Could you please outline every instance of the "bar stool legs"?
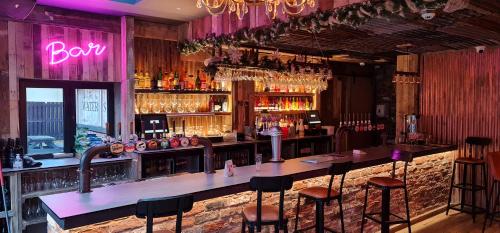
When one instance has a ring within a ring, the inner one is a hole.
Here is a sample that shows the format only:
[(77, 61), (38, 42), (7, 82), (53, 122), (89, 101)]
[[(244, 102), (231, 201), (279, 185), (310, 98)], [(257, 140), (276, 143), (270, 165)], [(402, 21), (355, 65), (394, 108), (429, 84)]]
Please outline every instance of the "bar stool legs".
[[(366, 212), (368, 196), (368, 190), (370, 185), (367, 184), (365, 191), (365, 200), (363, 210), (362, 218), (361, 233), (363, 233), (364, 229), (365, 218), (366, 218), (381, 224), (381, 233), (389, 233), (390, 225), (400, 223), (406, 223), (408, 228), (408, 232), (411, 233), (411, 225), (409, 208), (407, 187), (404, 187), (404, 197), (406, 212), (406, 220), (390, 212), (390, 205), (391, 189), (387, 188), (383, 188), (382, 190), (381, 213), (375, 213), (367, 214)], [(371, 217), (371, 215), (377, 215), (380, 214), (380, 221), (375, 218)], [(402, 220), (391, 221), (390, 218), (392, 216)]]
[(365, 196), (363, 208), (362, 214), (361, 233), (363, 233), (365, 220), (366, 208), (367, 208), (368, 192), (369, 186), (367, 183), (365, 190)]
[(297, 202), (296, 211), (295, 222), (294, 233), (297, 232), (298, 226), (299, 217), (300, 207), (300, 203), (301, 197), (299, 194)]
[[(451, 182), (450, 187), (446, 212), (446, 215), (448, 215), (450, 209), (456, 210), (461, 212), (465, 212), (471, 214), (474, 222), (476, 218), (476, 214), (480, 211), (484, 210), (483, 208), (476, 206), (476, 192), (484, 190), (487, 202), (488, 198), (487, 185), (486, 163), (478, 163), (472, 164), (460, 163), (454, 162), (453, 166)], [(454, 184), (455, 174), (457, 165), (463, 164), (463, 173), (461, 178), (462, 182), (459, 184)], [(452, 193), (455, 188), (460, 190), (461, 195), (459, 204), (451, 204)], [(476, 184), (477, 174), (477, 166), (480, 166), (481, 171), (483, 176), (481, 185)], [(470, 204), (466, 204), (466, 197), (467, 191), (470, 191), (472, 199)], [(471, 171), (471, 184), (467, 183), (467, 175), (469, 166)], [(471, 208), (470, 212), (464, 208), (467, 206)], [(458, 208), (454, 207), (456, 206), (461, 206)]]
[(456, 162), (453, 162), (452, 174), (450, 187), (449, 192), (448, 202), (447, 204), (446, 215), (448, 215), (451, 207), (451, 200), (452, 194), (454, 183), (456, 167)]
[[(487, 201), (487, 209), (483, 225), (482, 232), (484, 233), (485, 231), (488, 220), (489, 218), (490, 222), (489, 224), (491, 227), (493, 220), (497, 214), (500, 214), (496, 210), (499, 203), (498, 202), (500, 198), (500, 191), (497, 186), (500, 184), (500, 182), (496, 181), (495, 180), (490, 190), (490, 197), (491, 199), (488, 200)], [(497, 193), (496, 198), (493, 198), (494, 191), (496, 190), (497, 188)], [(492, 200), (490, 200), (493, 199), (492, 211), (489, 208), (491, 205)]]

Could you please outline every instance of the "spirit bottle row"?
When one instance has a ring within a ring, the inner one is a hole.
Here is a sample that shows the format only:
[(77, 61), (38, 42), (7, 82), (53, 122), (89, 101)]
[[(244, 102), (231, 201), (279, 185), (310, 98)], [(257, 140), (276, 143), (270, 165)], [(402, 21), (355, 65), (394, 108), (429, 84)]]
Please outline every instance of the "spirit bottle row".
[(196, 76), (190, 75), (185, 72), (173, 71), (175, 72), (163, 72), (160, 67), (156, 72), (152, 73), (140, 71), (136, 71), (134, 76), (136, 89), (149, 89), (153, 90), (176, 91), (229, 91), (230, 88), (226, 82), (220, 82), (210, 78), (210, 77), (203, 72), (197, 71)]
[(255, 84), (255, 92), (262, 92), (283, 93), (314, 93), (314, 91), (310, 88), (305, 85), (297, 85), (285, 83), (280, 83), (266, 82), (256, 81)]
[(255, 110), (258, 111), (266, 110), (269, 111), (288, 111), (309, 110), (313, 110), (313, 98), (308, 96), (304, 97), (285, 97), (263, 96), (259, 96), (255, 98)]

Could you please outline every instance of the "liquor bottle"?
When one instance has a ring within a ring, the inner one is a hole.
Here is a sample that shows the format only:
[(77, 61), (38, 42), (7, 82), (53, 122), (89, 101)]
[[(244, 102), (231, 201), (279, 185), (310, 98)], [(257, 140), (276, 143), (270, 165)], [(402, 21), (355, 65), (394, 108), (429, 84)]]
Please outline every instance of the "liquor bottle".
[(185, 147), (189, 146), (190, 143), (188, 138), (186, 137), (185, 130), (185, 120), (182, 120), (182, 133), (183, 131), (182, 135), (179, 140), (180, 141), (180, 145), (183, 147)]
[(119, 122), (118, 125), (118, 135), (117, 140), (116, 140), (110, 144), (110, 150), (113, 155), (117, 155), (121, 154), (124, 150), (124, 146), (122, 142), (121, 131), (121, 122)]
[(144, 75), (142, 71), (139, 71), (138, 75), (137, 73), (137, 79), (138, 81), (136, 83), (136, 88), (138, 89), (142, 89), (146, 86), (144, 84), (145, 79), (144, 81)]
[(206, 75), (204, 75), (205, 78), (201, 80), (201, 90), (203, 91), (207, 91), (207, 79), (208, 79)]
[(215, 99), (214, 107), (215, 112), (221, 112), (222, 110), (222, 101), (220, 97), (214, 97)]
[(180, 88), (179, 82), (180, 80), (179, 81), (180, 76), (179, 78), (179, 73), (176, 71), (175, 70), (173, 82), (172, 86), (173, 85), (175, 90), (179, 90)]
[(134, 134), (134, 130), (133, 129), (134, 125), (133, 122), (130, 122), (129, 131), (129, 141), (124, 147), (125, 152), (129, 153), (134, 152), (135, 148), (135, 144), (137, 139), (137, 135)]
[(152, 124), (153, 130), (152, 139), (151, 139), (147, 141), (147, 149), (150, 150), (157, 150), (158, 148), (158, 144), (156, 132), (156, 124), (154, 121)]
[(12, 168), (13, 163), (15, 160), (14, 144), (14, 140), (12, 138), (8, 138), (6, 148), (5, 146), (4, 155), (6, 156), (6, 160), (5, 167), (10, 168)]
[(200, 76), (200, 72), (198, 69), (195, 83), (195, 90), (200, 91), (201, 89), (201, 81)]
[(138, 140), (136, 144), (136, 150), (140, 152), (145, 151), (146, 149), (145, 135), (144, 128), (144, 121), (141, 121), (141, 130), (140, 135), (141, 135)]
[(156, 88), (160, 90), (164, 89), (163, 88), (163, 77), (161, 67), (160, 68), (159, 66), (157, 75), (156, 79), (157, 85), (156, 83)]
[(212, 78), (210, 86), (211, 86), (211, 91), (216, 91), (217, 89), (216, 88), (217, 84), (216, 83), (215, 78)]
[(209, 103), (209, 108), (210, 112), (214, 112), (215, 110), (214, 96), (210, 96)]
[(228, 105), (228, 100), (227, 96), (225, 97), (223, 97), (222, 110), (222, 112), (229, 112)]
[(139, 85), (139, 73), (138, 75), (137, 70), (135, 70), (134, 73), (134, 79), (135, 89), (139, 89), (140, 88)]
[(162, 121), (163, 127), (163, 132), (162, 139), (160, 145), (161, 148), (164, 149), (168, 149), (169, 145), (169, 140), (167, 136), (168, 130), (168, 125), (165, 125), (169, 123), (165, 120), (166, 121)]
[(171, 88), (170, 89), (169, 74), (166, 72), (165, 72), (162, 78), (162, 86), (163, 90), (170, 90)]
[(143, 86), (144, 84), (143, 88), (147, 89), (151, 89), (151, 77), (147, 71), (144, 76)]
[(14, 153), (16, 154), (20, 154), (22, 158), (23, 155), (24, 157), (24, 148), (22, 146), (20, 138), (16, 138), (15, 141)]

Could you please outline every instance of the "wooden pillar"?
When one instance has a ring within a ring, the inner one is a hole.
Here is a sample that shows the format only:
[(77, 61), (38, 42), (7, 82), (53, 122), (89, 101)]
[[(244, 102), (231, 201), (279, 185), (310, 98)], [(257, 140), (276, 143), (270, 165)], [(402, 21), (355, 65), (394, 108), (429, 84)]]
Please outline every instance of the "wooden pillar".
[(9, 99), (8, 104), (9, 114), (9, 126), (10, 124), (9, 133), (9, 137), (15, 138), (20, 136), (19, 127), (19, 109), (18, 105), (19, 99), (18, 85), (17, 74), (17, 62), (16, 39), (16, 26), (18, 23), (9, 20), (8, 25), (8, 41), (9, 49), (8, 54), (9, 66), (9, 80), (8, 84), (9, 90)]
[[(419, 114), (419, 84), (415, 83), (409, 83), (395, 82), (396, 98), (396, 136), (404, 130), (404, 116), (408, 114)], [(413, 72), (418, 73), (418, 61), (419, 63), (418, 55), (401, 55), (397, 57), (397, 72)]]
[(121, 69), (120, 76), (121, 74), (120, 91), (120, 104), (116, 107), (120, 107), (115, 112), (121, 114), (117, 114), (118, 121), (122, 122), (122, 136), (125, 141), (128, 141), (129, 135), (129, 124), (134, 121), (134, 95), (135, 97), (134, 82), (135, 63), (134, 54), (134, 18), (129, 16), (121, 16)]

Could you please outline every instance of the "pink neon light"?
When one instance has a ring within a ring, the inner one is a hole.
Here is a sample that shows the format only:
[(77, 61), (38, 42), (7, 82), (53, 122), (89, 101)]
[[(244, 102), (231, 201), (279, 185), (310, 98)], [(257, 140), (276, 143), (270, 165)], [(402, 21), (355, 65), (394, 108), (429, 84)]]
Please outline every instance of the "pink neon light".
[(80, 56), (87, 56), (91, 54), (92, 50), (94, 51), (94, 54), (98, 56), (102, 54), (106, 48), (106, 46), (101, 46), (100, 44), (88, 43), (88, 48), (86, 51), (80, 47), (76, 46), (71, 48), (68, 50), (65, 49), (66, 46), (65, 43), (59, 41), (55, 41), (50, 43), (46, 46), (46, 50), (49, 52), (50, 58), (49, 64), (53, 65), (61, 63), (65, 61), (71, 57), (76, 58)]

